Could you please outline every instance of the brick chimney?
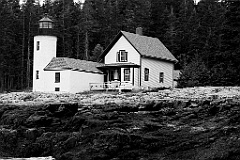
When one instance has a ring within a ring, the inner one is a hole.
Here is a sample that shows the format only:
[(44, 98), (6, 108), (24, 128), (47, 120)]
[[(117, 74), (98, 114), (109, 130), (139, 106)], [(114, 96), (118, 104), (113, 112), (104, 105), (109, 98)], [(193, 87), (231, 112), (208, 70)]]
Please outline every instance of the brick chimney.
[(137, 27), (136, 30), (136, 34), (141, 35), (143, 35), (143, 31), (142, 27)]

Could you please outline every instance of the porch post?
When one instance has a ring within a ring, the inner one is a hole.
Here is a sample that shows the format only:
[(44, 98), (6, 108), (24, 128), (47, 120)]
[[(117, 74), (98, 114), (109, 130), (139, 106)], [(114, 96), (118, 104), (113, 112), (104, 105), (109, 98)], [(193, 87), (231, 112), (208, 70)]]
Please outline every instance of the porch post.
[(133, 79), (132, 77), (132, 86), (134, 86), (134, 70), (135, 68), (133, 66), (132, 70), (133, 70), (132, 75)]
[(118, 74), (118, 70), (116, 68), (114, 71), (114, 80), (118, 80), (119, 79)]

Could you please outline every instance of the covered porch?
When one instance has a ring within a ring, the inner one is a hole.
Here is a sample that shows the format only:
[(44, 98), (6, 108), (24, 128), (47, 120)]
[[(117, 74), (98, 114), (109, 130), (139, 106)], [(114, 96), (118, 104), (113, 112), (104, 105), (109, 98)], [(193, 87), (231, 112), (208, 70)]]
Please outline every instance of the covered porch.
[(139, 68), (140, 66), (133, 63), (116, 63), (112, 64), (105, 64), (101, 66), (97, 67), (100, 69), (104, 72), (104, 83), (100, 83), (98, 84), (94, 83), (90, 83), (90, 90), (132, 90), (134, 86), (139, 86)]

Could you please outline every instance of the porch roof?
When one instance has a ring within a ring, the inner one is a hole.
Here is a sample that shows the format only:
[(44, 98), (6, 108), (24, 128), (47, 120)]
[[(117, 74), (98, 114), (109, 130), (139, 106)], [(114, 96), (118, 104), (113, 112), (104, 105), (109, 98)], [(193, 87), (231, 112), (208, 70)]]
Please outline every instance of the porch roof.
[(99, 68), (113, 68), (111, 67), (115, 68), (118, 67), (116, 68), (127, 67), (136, 67), (136, 68), (140, 67), (140, 66), (134, 63), (128, 62), (130, 63), (118, 63), (104, 64), (96, 67)]

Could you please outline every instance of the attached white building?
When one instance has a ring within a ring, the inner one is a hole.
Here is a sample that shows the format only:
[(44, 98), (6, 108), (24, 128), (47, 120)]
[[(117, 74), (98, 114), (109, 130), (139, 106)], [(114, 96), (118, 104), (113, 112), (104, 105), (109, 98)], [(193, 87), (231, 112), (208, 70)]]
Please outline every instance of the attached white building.
[(53, 25), (51, 19), (45, 17), (39, 21), (39, 35), (34, 37), (34, 53), (33, 76), (33, 91), (48, 92), (67, 92), (74, 93), (91, 90), (125, 89), (140, 88), (173, 87), (173, 76), (174, 64), (178, 61), (171, 53), (158, 39), (122, 31), (118, 34), (110, 44), (100, 56), (102, 63), (95, 62), (64, 57), (56, 57), (57, 49), (57, 37), (52, 35), (51, 33)]

